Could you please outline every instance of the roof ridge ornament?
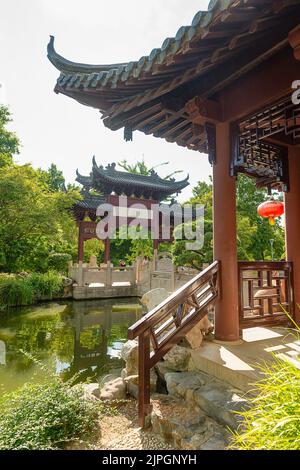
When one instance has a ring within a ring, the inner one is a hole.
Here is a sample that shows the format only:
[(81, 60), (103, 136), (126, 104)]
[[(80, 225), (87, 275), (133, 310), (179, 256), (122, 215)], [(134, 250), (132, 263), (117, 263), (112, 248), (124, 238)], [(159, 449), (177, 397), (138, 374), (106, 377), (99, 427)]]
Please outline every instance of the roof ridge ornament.
[(57, 53), (54, 47), (55, 36), (50, 35), (50, 39), (47, 48), (47, 56), (49, 60), (58, 70), (62, 72), (83, 73), (89, 74), (92, 73), (108, 72), (112, 70), (117, 70), (121, 68), (125, 68), (129, 63), (103, 64), (96, 65), (90, 64), (76, 63), (65, 58)]

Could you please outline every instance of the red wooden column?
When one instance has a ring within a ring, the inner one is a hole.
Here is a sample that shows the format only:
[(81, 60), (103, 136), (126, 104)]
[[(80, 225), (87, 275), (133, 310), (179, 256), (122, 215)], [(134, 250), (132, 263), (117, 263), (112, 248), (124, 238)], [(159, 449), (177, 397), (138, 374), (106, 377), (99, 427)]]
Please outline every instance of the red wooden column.
[(239, 340), (238, 278), (237, 251), (236, 214), (236, 183), (234, 178), (230, 176), (229, 172), (230, 166), (230, 153), (231, 149), (230, 140), (230, 125), (227, 123), (220, 123), (216, 125), (216, 162), (213, 167), (213, 208), (214, 230), (214, 259), (221, 261), (221, 294), (216, 304), (215, 314), (216, 314), (215, 336), (217, 340), (224, 341), (235, 341)]
[(297, 323), (300, 324), (300, 309), (296, 306), (300, 304), (300, 146), (291, 146), (289, 149), (289, 168), (290, 188), (290, 192), (286, 193), (285, 194), (286, 243), (287, 260), (293, 262), (294, 293), (295, 315)]
[(104, 263), (106, 263), (107, 264), (110, 260), (110, 240), (111, 239), (107, 238), (105, 240), (105, 248), (104, 259)]
[(83, 229), (81, 221), (79, 224), (78, 247), (78, 262), (82, 262), (84, 258), (84, 244)]

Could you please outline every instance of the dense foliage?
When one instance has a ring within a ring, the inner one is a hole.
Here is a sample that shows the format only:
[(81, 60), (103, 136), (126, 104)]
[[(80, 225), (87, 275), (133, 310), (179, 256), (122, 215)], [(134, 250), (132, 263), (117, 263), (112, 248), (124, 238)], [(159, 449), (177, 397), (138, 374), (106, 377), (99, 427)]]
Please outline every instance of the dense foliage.
[(83, 437), (87, 439), (95, 428), (95, 419), (97, 415), (95, 404), (85, 398), (82, 386), (71, 387), (58, 379), (54, 379), (50, 384), (31, 385), (27, 384), (15, 392), (6, 395), (0, 399), (0, 450), (28, 450), (61, 449), (69, 442)]
[[(169, 164), (169, 162), (164, 162), (155, 166), (150, 167), (146, 164), (144, 160), (136, 162), (135, 164), (131, 164), (126, 161), (128, 160), (123, 160), (118, 163), (118, 164), (121, 168), (128, 172), (135, 174), (139, 174), (147, 176), (149, 176), (159, 167), (164, 166)], [(167, 180), (173, 177), (175, 174), (182, 173), (182, 170), (176, 170), (164, 177)]]
[[(0, 106), (0, 270), (6, 272), (36, 271), (45, 272), (50, 268), (65, 272), (68, 258), (75, 257), (77, 245), (76, 225), (72, 217), (70, 209), (76, 200), (80, 198), (79, 191), (72, 187), (65, 188), (65, 181), (62, 173), (53, 163), (47, 171), (35, 169), (29, 164), (23, 165), (17, 165), (13, 160), (13, 155), (19, 152), (19, 143), (16, 135), (5, 128), (11, 119), (7, 107)], [(65, 256), (63, 265), (62, 258), (54, 258), (56, 253)]]
[[(77, 259), (77, 229), (70, 210), (75, 201), (81, 197), (78, 188), (70, 185), (66, 188), (63, 174), (53, 163), (47, 171), (33, 168), (30, 164), (18, 165), (13, 162), (13, 155), (19, 152), (19, 142), (15, 134), (7, 130), (7, 125), (11, 119), (8, 109), (0, 105), (0, 271), (9, 273), (26, 271), (46, 273), (51, 269), (66, 274), (68, 261)], [(282, 259), (284, 252), (284, 233), (279, 221), (273, 228), (268, 222), (257, 215), (257, 206), (268, 198), (265, 190), (257, 189), (253, 180), (240, 175), (237, 184), (237, 196), (238, 258), (245, 260), (268, 260), (272, 257), (270, 240), (273, 240), (273, 259)], [(204, 243), (202, 247), (193, 251), (187, 250), (185, 240), (178, 239), (172, 246), (175, 263), (201, 269), (203, 263), (211, 263), (213, 256), (213, 248), (212, 183), (199, 182), (193, 190), (193, 196), (188, 202), (205, 206), (204, 229)], [(151, 257), (153, 253), (152, 239), (138, 240), (129, 238), (124, 240), (119, 238), (111, 241), (111, 261), (118, 266), (121, 259), (131, 263), (139, 255)], [(149, 175), (157, 168), (149, 166), (143, 160), (131, 165), (125, 159), (118, 164), (123, 170), (144, 175)], [(89, 261), (90, 255), (96, 255), (101, 264), (104, 256), (104, 243), (98, 240), (90, 240), (85, 243), (85, 261)], [(180, 226), (175, 231), (175, 238), (181, 230)], [(179, 171), (176, 171), (164, 178), (169, 178)], [(25, 298), (31, 295), (26, 285), (27, 292)], [(166, 161), (158, 166), (167, 165)], [(195, 222), (191, 226), (195, 230)]]
[(244, 450), (300, 450), (300, 370), (292, 363), (277, 359), (275, 363), (269, 366), (264, 369), (265, 379), (256, 385), (259, 393), (256, 398), (250, 400), (252, 405), (250, 409), (242, 414), (244, 421), (239, 432), (234, 435), (233, 440), (232, 447)]
[[(257, 206), (268, 198), (267, 191), (263, 189), (257, 189), (254, 180), (240, 174), (237, 181), (237, 235), (238, 257), (241, 260), (272, 260), (272, 253), (275, 260), (280, 260), (284, 255), (284, 230), (277, 219), (275, 226), (271, 226), (267, 220), (260, 217), (257, 213)], [(180, 239), (175, 241), (172, 248), (173, 253), (176, 264), (190, 266), (201, 270), (203, 263), (210, 263), (213, 258), (213, 190), (212, 183), (199, 182), (197, 186), (193, 189), (193, 196), (188, 202), (192, 204), (199, 204), (204, 206), (204, 243), (202, 248), (194, 251), (186, 250), (186, 241)], [(178, 227), (175, 231), (175, 238), (178, 232), (181, 232), (181, 227)], [(273, 254), (271, 244), (270, 240), (273, 240)]]
[(13, 160), (13, 155), (19, 153), (19, 141), (17, 137), (13, 132), (9, 131), (6, 127), (8, 123), (12, 120), (10, 113), (7, 107), (0, 105), (0, 168), (7, 165), (11, 164)]
[(63, 280), (62, 276), (54, 272), (50, 272), (46, 273), (34, 273), (27, 275), (12, 275), (0, 274), (0, 310), (9, 307), (13, 306), (30, 305), (42, 299), (50, 299), (62, 293), (63, 289)]

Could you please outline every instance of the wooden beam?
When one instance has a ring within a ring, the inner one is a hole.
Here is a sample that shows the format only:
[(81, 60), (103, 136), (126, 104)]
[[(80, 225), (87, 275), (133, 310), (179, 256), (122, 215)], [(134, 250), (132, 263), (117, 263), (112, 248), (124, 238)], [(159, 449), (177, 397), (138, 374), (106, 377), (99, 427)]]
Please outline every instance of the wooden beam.
[(209, 120), (213, 122), (220, 122), (223, 120), (222, 111), (220, 104), (216, 101), (201, 98), (200, 96), (196, 96), (196, 97), (189, 101), (185, 106), (185, 110), (189, 116), (192, 121), (197, 124), (202, 124), (204, 120)]
[(234, 121), (240, 119), (278, 99), (285, 96), (292, 91), (291, 86), (292, 82), (300, 76), (300, 63), (294, 59), (292, 50), (288, 47), (286, 48), (267, 61), (257, 67), (245, 76), (241, 77), (238, 83), (234, 83), (219, 93), (220, 102), (223, 108), (223, 117), (224, 121)]
[[(290, 32), (288, 37), (291, 47), (293, 48), (294, 54), (295, 59), (299, 61), (300, 59), (300, 25), (297, 26), (297, 27)], [(299, 79), (300, 79), (300, 77), (296, 77)]]

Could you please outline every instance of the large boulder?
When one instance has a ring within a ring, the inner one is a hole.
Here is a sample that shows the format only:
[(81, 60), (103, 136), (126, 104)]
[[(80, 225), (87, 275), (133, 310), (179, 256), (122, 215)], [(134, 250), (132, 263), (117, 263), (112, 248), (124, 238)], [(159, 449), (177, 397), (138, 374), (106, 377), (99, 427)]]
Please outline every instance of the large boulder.
[(120, 377), (105, 383), (103, 387), (100, 391), (100, 399), (103, 400), (111, 400), (109, 401), (117, 400), (121, 400), (126, 398), (126, 385), (122, 378)]
[(200, 348), (201, 345), (203, 340), (203, 335), (208, 333), (213, 330), (213, 326), (211, 322), (209, 320), (207, 315), (199, 321), (186, 335), (185, 337), (189, 344), (191, 348), (195, 350)]
[(165, 374), (165, 378), (167, 390), (169, 395), (184, 399), (187, 403), (191, 392), (205, 385), (209, 379), (204, 373), (191, 371), (189, 372), (169, 372)]
[(176, 345), (164, 356), (164, 366), (169, 369), (173, 371), (184, 371), (188, 370), (188, 367), (191, 354), (190, 350), (186, 348)]
[(157, 306), (162, 302), (169, 296), (169, 292), (166, 289), (162, 288), (157, 288), (152, 290), (151, 290), (142, 296), (141, 300), (142, 304), (146, 306), (148, 310), (148, 312), (155, 308)]
[(99, 399), (100, 395), (100, 392), (99, 383), (89, 383), (87, 384), (83, 384), (84, 394), (85, 397), (90, 400), (94, 400)]
[[(127, 392), (132, 396), (137, 399), (138, 399), (138, 391), (139, 377), (136, 373), (136, 375), (126, 375), (126, 370), (122, 371), (123, 380), (125, 381), (127, 388)], [(152, 368), (150, 371), (150, 391), (152, 392), (156, 392), (157, 384), (157, 376), (154, 370)]]
[(130, 340), (125, 343), (124, 344), (121, 351), (121, 355), (122, 359), (126, 362), (126, 375), (133, 375), (137, 374), (138, 370), (138, 341), (134, 340)]

